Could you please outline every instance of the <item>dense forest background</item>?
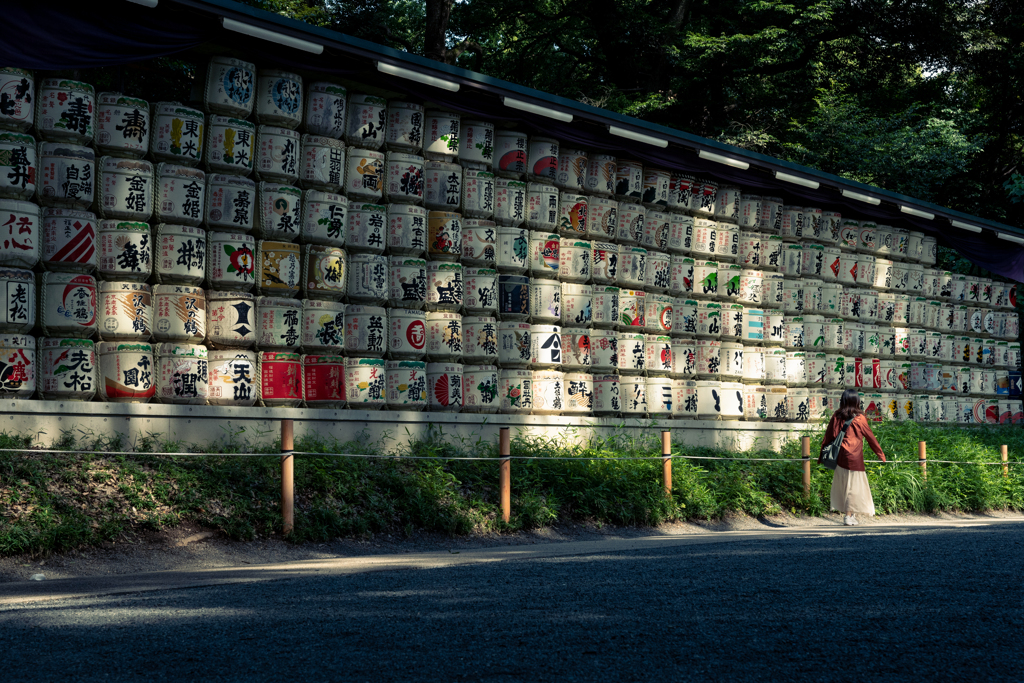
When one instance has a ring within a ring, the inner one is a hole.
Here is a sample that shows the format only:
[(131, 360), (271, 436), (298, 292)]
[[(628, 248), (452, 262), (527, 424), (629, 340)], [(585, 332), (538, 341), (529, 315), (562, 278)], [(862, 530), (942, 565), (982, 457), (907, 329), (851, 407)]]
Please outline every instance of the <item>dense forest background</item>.
[(531, 87), (802, 164), (977, 215), (1017, 225), (1024, 223), (1024, 175), (1021, 167), (1024, 78), (1024, 1), (1010, 0), (246, 0), (249, 5)]

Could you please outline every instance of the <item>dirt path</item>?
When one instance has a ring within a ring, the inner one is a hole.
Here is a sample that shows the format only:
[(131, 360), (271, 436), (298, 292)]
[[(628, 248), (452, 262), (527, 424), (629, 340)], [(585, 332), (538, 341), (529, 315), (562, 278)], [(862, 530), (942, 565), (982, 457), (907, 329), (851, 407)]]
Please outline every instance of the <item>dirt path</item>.
[[(38, 573), (49, 579), (112, 575), (171, 570), (195, 570), (335, 558), (445, 550), (456, 551), (522, 545), (608, 539), (624, 539), (661, 534), (670, 535), (713, 534), (717, 532), (787, 527), (810, 527), (839, 526), (839, 515), (823, 517), (799, 517), (786, 514), (759, 518), (737, 515), (713, 522), (664, 524), (657, 527), (621, 527), (588, 524), (564, 525), (513, 534), (484, 534), (455, 537), (429, 533), (416, 533), (410, 537), (381, 534), (365, 540), (341, 539), (327, 543), (294, 545), (278, 538), (245, 542), (233, 541), (207, 529), (185, 526), (159, 532), (146, 532), (132, 540), (42, 557), (18, 556), (0, 558), (0, 582), (23, 581)], [(1021, 513), (996, 511), (983, 514), (889, 515), (861, 521), (863, 526), (943, 520), (970, 521), (989, 519), (1024, 519)]]

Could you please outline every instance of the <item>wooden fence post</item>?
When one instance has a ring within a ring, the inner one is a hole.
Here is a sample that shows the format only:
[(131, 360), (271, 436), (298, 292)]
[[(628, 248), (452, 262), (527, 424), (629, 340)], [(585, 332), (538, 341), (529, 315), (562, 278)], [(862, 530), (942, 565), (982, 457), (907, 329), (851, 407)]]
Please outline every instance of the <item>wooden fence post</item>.
[(294, 524), (294, 458), (293, 454), (294, 448), (293, 420), (281, 420), (281, 442), (282, 456), (281, 463), (282, 471), (281, 494), (281, 503), (283, 523), (283, 532), (286, 537), (293, 532)]
[(810, 436), (803, 436), (801, 439), (802, 465), (804, 498), (810, 498), (811, 492), (811, 472), (810, 449)]
[(499, 434), (499, 454), (501, 458), (499, 468), (500, 500), (503, 522), (508, 523), (510, 519), (510, 433), (509, 428), (501, 428)]
[(665, 429), (662, 433), (663, 478), (663, 484), (666, 497), (671, 497), (672, 491), (672, 468), (671, 453), (672, 449), (671, 440), (671, 432)]
[(1002, 464), (1002, 468), (1003, 478), (1008, 477), (1008, 448), (1005, 444), (1000, 447), (1000, 452)]
[(919, 459), (921, 474), (923, 481), (927, 482), (927, 465), (926, 442), (922, 441), (919, 444)]

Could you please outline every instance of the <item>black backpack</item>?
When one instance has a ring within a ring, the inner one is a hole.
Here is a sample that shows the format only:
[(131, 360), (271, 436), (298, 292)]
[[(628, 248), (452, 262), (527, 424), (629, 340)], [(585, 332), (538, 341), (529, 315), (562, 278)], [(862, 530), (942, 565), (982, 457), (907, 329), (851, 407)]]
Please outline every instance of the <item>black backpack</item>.
[(837, 467), (837, 463), (843, 441), (847, 430), (854, 418), (846, 421), (842, 429), (831, 443), (827, 444), (822, 447), (819, 462), (828, 469), (833, 470)]

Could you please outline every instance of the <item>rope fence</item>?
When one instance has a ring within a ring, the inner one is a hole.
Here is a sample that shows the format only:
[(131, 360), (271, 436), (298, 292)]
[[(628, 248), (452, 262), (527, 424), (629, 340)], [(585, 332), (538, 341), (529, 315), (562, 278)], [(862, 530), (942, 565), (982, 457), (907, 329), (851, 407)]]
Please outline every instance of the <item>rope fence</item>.
[[(281, 459), (281, 505), (284, 535), (291, 534), (294, 528), (294, 456), (303, 456), (390, 460), (428, 460), (452, 462), (465, 461), (486, 461), (499, 463), (499, 477), (500, 499), (503, 521), (509, 522), (511, 513), (511, 461), (661, 461), (663, 465), (662, 477), (665, 495), (672, 496), (672, 460), (755, 462), (786, 464), (800, 464), (802, 468), (804, 497), (809, 498), (811, 494), (811, 463), (810, 436), (801, 436), (801, 456), (797, 458), (767, 458), (672, 454), (671, 431), (662, 431), (662, 454), (648, 456), (512, 456), (509, 428), (500, 428), (498, 456), (397, 455), (346, 453), (323, 453), (294, 450), (293, 420), (281, 420), (281, 453), (210, 453), (36, 449), (0, 449), (0, 453), (85, 455), (126, 456), (146, 455), (168, 457), (272, 457)], [(914, 464), (919, 466), (922, 479), (927, 481), (927, 464), (974, 465), (1003, 465), (1003, 477), (1008, 477), (1009, 465), (1024, 464), (1023, 460), (1009, 460), (1007, 445), (1000, 446), (1000, 461), (985, 462), (944, 460), (927, 460), (926, 442), (919, 442), (918, 458), (907, 460), (865, 460), (865, 464), (878, 465)]]

